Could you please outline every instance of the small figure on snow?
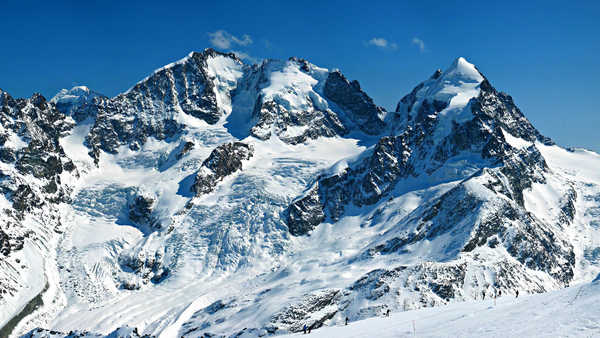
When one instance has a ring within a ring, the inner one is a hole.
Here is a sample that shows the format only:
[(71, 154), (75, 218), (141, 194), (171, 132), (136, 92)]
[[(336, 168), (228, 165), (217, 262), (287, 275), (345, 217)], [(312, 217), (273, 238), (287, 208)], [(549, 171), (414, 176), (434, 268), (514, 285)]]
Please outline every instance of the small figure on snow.
[(500, 289), (498, 292), (498, 297), (500, 297), (502, 293)]
[(386, 313), (386, 317), (389, 317), (390, 315), (390, 309), (387, 309)]
[(305, 324), (303, 328), (303, 333), (306, 334), (307, 332), (307, 325)]
[(482, 290), (482, 300), (485, 300), (485, 290)]
[(347, 327), (349, 319), (347, 316), (345, 319), (345, 324)]
[(519, 290), (516, 290), (516, 298), (518, 298), (519, 294)]

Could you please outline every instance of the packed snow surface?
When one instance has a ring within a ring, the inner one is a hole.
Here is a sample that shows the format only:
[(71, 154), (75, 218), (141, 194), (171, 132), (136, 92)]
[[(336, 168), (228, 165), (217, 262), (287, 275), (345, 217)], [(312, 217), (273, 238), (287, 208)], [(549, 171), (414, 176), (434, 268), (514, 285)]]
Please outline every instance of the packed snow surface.
[[(600, 280), (592, 283), (572, 287), (557, 291), (541, 294), (519, 296), (509, 295), (483, 301), (472, 301), (431, 308), (394, 313), (387, 317), (372, 318), (350, 323), (346, 326), (323, 327), (312, 331), (307, 337), (316, 338), (351, 338), (374, 337), (384, 338), (407, 337), (573, 337), (593, 337), (600, 336), (600, 324), (598, 317), (600, 310)], [(303, 333), (280, 336), (283, 337), (304, 337)]]

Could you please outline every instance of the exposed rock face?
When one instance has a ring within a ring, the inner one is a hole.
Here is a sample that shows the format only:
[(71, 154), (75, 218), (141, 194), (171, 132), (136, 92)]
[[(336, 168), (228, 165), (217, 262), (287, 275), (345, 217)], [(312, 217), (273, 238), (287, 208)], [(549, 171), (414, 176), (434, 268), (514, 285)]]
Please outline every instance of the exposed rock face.
[(325, 96), (335, 103), (345, 111), (347, 112), (353, 122), (358, 125), (360, 129), (369, 134), (377, 134), (381, 133), (385, 126), (383, 120), (386, 112), (380, 107), (376, 106), (373, 101), (365, 92), (361, 90), (360, 84), (355, 80), (350, 82), (338, 71), (329, 72), (324, 88), (324, 92)]
[(146, 335), (140, 335), (137, 328), (125, 327), (121, 327), (105, 335), (103, 334), (86, 331), (79, 331), (79, 330), (67, 332), (63, 332), (59, 331), (42, 329), (40, 328), (32, 330), (23, 336), (25, 338), (74, 338), (78, 337), (85, 338), (99, 338), (103, 337), (120, 338), (131, 338), (150, 337)]
[(305, 324), (312, 329), (320, 328), (325, 322), (333, 317), (339, 310), (336, 303), (340, 301), (342, 294), (341, 290), (329, 289), (312, 294), (306, 296), (300, 302), (292, 304), (280, 312), (273, 316), (272, 321), (274, 327), (284, 327), (287, 331), (294, 332), (298, 332), (302, 331)]
[(140, 193), (130, 196), (128, 203), (128, 210), (129, 208), (128, 216), (130, 220), (139, 225), (147, 226), (155, 229), (160, 227), (160, 223), (153, 214), (154, 209), (156, 205), (156, 198), (147, 194)]
[(219, 57), (228, 59), (232, 63), (241, 65), (241, 61), (232, 54), (224, 54), (208, 49), (201, 53), (192, 52), (187, 58), (158, 70), (126, 92), (111, 99), (97, 99), (90, 105), (82, 108), (95, 110), (96, 120), (87, 138), (87, 143), (91, 150), (91, 155), (97, 158), (99, 149), (114, 154), (119, 146), (125, 145), (134, 150), (139, 149), (150, 136), (162, 140), (173, 136), (182, 131), (181, 114), (186, 114), (213, 124), (220, 119), (224, 111), (217, 103), (216, 78), (210, 74), (208, 60)]
[(0, 270), (0, 304), (8, 297), (16, 295), (25, 285), (21, 275), (32, 262), (24, 262), (14, 258), (13, 254), (21, 250), (26, 243), (48, 243), (56, 232), (60, 232), (61, 220), (56, 204), (70, 201), (71, 188), (62, 181), (79, 175), (73, 163), (65, 154), (58, 138), (65, 135), (73, 126), (73, 122), (58, 111), (39, 94), (34, 94), (30, 99), (15, 99), (0, 89), (0, 159), (2, 167), (0, 171), (0, 190), (4, 196), (1, 211), (3, 216), (0, 220), (0, 248), (3, 264)]
[[(383, 133), (386, 126), (384, 120), (386, 112), (374, 104), (372, 99), (362, 90), (356, 81), (350, 82), (338, 71), (331, 71), (317, 67), (302, 59), (292, 58), (287, 61), (267, 60), (260, 65), (246, 66), (234, 54), (224, 54), (208, 49), (201, 53), (191, 53), (188, 57), (159, 69), (126, 92), (113, 98), (108, 98), (82, 87), (61, 91), (53, 100), (59, 110), (72, 117), (78, 122), (91, 117), (94, 123), (86, 139), (91, 155), (97, 162), (101, 151), (114, 154), (120, 146), (126, 146), (133, 150), (139, 150), (150, 137), (162, 140), (174, 138), (185, 130), (186, 115), (214, 124), (228, 112), (233, 111), (240, 123), (248, 126), (247, 133), (263, 140), (275, 136), (287, 143), (296, 144), (320, 137), (331, 137), (345, 134), (355, 129), (371, 134)], [(235, 76), (226, 76), (217, 72), (235, 73)], [(244, 114), (249, 120), (243, 120)]]
[(179, 160), (184, 156), (191, 150), (194, 148), (194, 143), (190, 141), (186, 141), (182, 146), (181, 149), (177, 152), (176, 157)]
[(6, 233), (0, 230), (0, 254), (7, 256), (10, 254), (11, 250), (10, 242), (9, 237)]
[(194, 183), (192, 189), (198, 196), (212, 192), (218, 183), (228, 176), (242, 169), (242, 161), (250, 159), (253, 155), (254, 150), (252, 146), (241, 142), (234, 142), (221, 145), (214, 149), (209, 156), (203, 163), (201, 168), (198, 172)]
[(307, 194), (300, 199), (294, 202), (290, 207), (288, 213), (288, 226), (291, 234), (297, 236), (305, 234), (312, 230), (325, 219), (322, 206), (320, 201), (318, 183), (317, 185), (310, 190)]
[[(3, 159), (3, 163), (14, 164), (15, 172), (2, 172), (1, 190), (13, 201), (15, 209), (19, 211), (28, 211), (43, 204), (43, 200), (52, 202), (69, 201), (68, 189), (61, 184), (61, 175), (64, 171), (76, 173), (73, 163), (65, 154), (59, 143), (59, 138), (73, 126), (70, 122), (66, 121), (65, 116), (57, 111), (39, 94), (35, 94), (29, 99), (14, 99), (5, 92), (0, 91), (0, 121), (2, 125), (2, 149), (5, 154), (12, 154)], [(32, 175), (36, 180), (33, 186), (22, 179), (22, 175)]]
[[(322, 111), (311, 107), (307, 110), (303, 111), (297, 111), (289, 110), (273, 101), (267, 101), (256, 106), (256, 108), (253, 114), (257, 119), (257, 123), (251, 130), (252, 135), (262, 140), (267, 140), (274, 134), (285, 142), (292, 144), (296, 144), (304, 142), (309, 139), (315, 139), (322, 136), (326, 137), (330, 137), (341, 134), (346, 134), (347, 130), (335, 114), (328, 110)], [(298, 129), (301, 133), (296, 133), (294, 129)]]
[(276, 136), (287, 143), (296, 144), (320, 137), (329, 137), (346, 134), (355, 128), (369, 134), (378, 134), (383, 132), (385, 127), (384, 119), (385, 111), (373, 103), (372, 99), (363, 92), (356, 81), (351, 83), (338, 71), (329, 71), (311, 64), (305, 60), (291, 57), (287, 62), (269, 60), (247, 71), (247, 75), (241, 81), (236, 91), (233, 102), (243, 102), (248, 96), (256, 97), (252, 112), (253, 126), (249, 129), (252, 135), (263, 140)]

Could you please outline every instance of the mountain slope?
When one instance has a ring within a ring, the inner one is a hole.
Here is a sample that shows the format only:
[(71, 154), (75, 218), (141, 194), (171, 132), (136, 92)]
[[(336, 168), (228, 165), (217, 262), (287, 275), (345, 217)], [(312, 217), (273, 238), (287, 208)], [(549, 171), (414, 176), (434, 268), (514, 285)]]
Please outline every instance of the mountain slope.
[[(164, 337), (243, 334), (260, 335), (300, 331), (304, 325), (317, 327), (379, 315), (390, 309), (397, 311), (479, 299), (501, 292), (540, 293), (591, 280), (600, 271), (598, 226), (600, 182), (595, 170), (600, 164), (598, 154), (560, 148), (533, 127), (508, 95), (497, 91), (476, 67), (459, 57), (446, 71), (438, 71), (401, 99), (395, 112), (387, 112), (373, 102), (356, 81), (349, 81), (338, 71), (318, 67), (302, 59), (267, 60), (258, 65), (246, 65), (234, 56), (208, 49), (161, 68), (113, 99), (79, 87), (59, 94), (50, 103), (38, 104), (38, 99), (0, 101), (10, 111), (2, 125), (39, 116), (39, 122), (27, 123), (32, 138), (44, 139), (57, 160), (44, 162), (45, 177), (35, 178), (40, 162), (18, 152), (30, 140), (11, 127), (2, 150), (16, 153), (17, 172), (3, 158), (3, 173), (12, 180), (21, 178), (50, 203), (26, 209), (25, 215), (36, 215), (36, 208), (56, 215), (38, 229), (60, 229), (43, 238), (35, 277), (17, 285), (8, 265), (0, 270), (12, 292), (27, 295), (16, 301), (0, 300), (4, 323), (47, 284), (41, 307), (27, 316), (12, 330), (15, 336), (39, 327), (65, 332), (81, 330), (105, 334), (160, 335)], [(10, 240), (34, 226), (24, 222), (19, 231), (3, 226), (2, 248), (10, 247), (6, 261), (16, 260), (21, 251)], [(51, 181), (55, 182), (56, 192), (38, 192)], [(24, 108), (38, 105), (40, 113)], [(45, 127), (38, 133), (36, 123)]]
[[(482, 302), (468, 302), (441, 307), (392, 314), (389, 318), (372, 318), (342, 326), (322, 328), (311, 332), (312, 337), (363, 337), (367, 336), (388, 337), (409, 336), (415, 334), (422, 337), (456, 336), (461, 337), (479, 337), (483, 336), (502, 337), (510, 336), (529, 337), (540, 337), (573, 336), (588, 337), (597, 335), (600, 329), (596, 321), (596, 314), (599, 309), (598, 302), (598, 282), (595, 282), (548, 293), (515, 298), (511, 295), (499, 298), (495, 301), (490, 299)], [(300, 336), (296, 334), (282, 337)]]
[(80, 175), (71, 159), (67, 157), (60, 143), (60, 139), (73, 127), (73, 121), (58, 111), (39, 94), (34, 94), (30, 99), (15, 99), (0, 89), (0, 141), (2, 145), (0, 152), (0, 187), (2, 191), (0, 206), (4, 216), (0, 222), (0, 304), (2, 308), (0, 319), (2, 325), (23, 309), (24, 305), (44, 289), (48, 287), (43, 274), (47, 268), (43, 257), (50, 254), (64, 228), (60, 214), (60, 206), (71, 201), (72, 182)]

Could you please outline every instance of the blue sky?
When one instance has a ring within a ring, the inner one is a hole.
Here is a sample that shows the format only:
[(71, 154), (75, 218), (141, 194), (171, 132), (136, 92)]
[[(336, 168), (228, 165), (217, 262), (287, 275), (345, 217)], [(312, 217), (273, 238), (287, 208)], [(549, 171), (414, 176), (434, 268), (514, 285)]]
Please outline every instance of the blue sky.
[(564, 146), (582, 146), (600, 152), (600, 66), (600, 2), (506, 1), (491, 2), (415, 1), (274, 1), (268, 2), (250, 1), (136, 2), (86, 1), (43, 2), (4, 0), (0, 10), (0, 30), (3, 34), (0, 58), (0, 87), (17, 97), (29, 96), (36, 91), (50, 98), (61, 88), (84, 85), (110, 96), (125, 90), (156, 68), (185, 56), (191, 51), (212, 47), (247, 54), (250, 59), (302, 57), (322, 67), (341, 69), (347, 77), (359, 80), (363, 88), (382, 106), (392, 110), (399, 99), (438, 68), (445, 68), (458, 56), (464, 56), (484, 73), (496, 88), (512, 95), (517, 104), (540, 131)]

